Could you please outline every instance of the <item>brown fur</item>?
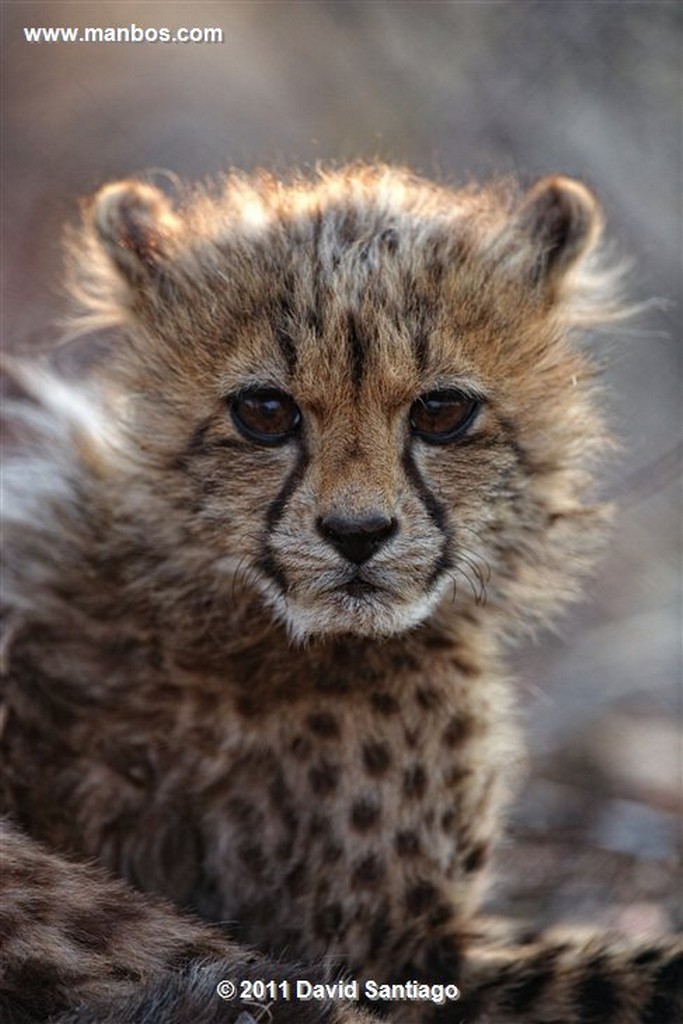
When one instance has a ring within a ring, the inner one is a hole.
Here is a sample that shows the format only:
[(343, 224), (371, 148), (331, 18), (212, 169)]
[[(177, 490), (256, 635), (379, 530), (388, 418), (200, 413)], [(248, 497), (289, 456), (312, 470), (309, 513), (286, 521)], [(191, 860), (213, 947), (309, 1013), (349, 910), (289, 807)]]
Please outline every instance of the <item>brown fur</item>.
[[(145, 1010), (145, 984), (207, 956), (245, 970), (245, 953), (215, 931), (132, 891), (138, 888), (223, 925), (234, 938), (272, 956), (329, 963), (360, 978), (455, 980), (464, 991), (463, 1020), (657, 1023), (655, 1011), (681, 1008), (672, 984), (676, 952), (544, 945), (494, 950), (470, 937), (500, 819), (520, 758), (510, 687), (501, 659), (502, 641), (545, 621), (572, 596), (594, 553), (606, 512), (590, 497), (593, 461), (607, 445), (591, 363), (575, 341), (576, 330), (617, 317), (612, 275), (599, 269), (600, 216), (585, 187), (561, 178), (543, 180), (520, 202), (512, 189), (448, 191), (387, 168), (351, 168), (310, 181), (230, 178), (215, 192), (187, 192), (174, 211), (159, 191), (128, 181), (101, 190), (71, 243), (72, 289), (84, 308), (74, 330), (116, 326), (120, 337), (118, 357), (98, 386), (78, 391), (24, 367), (15, 371), (30, 399), (14, 411), (23, 449), (6, 470), (5, 536), (8, 621), (2, 745), (4, 810), (33, 840), (10, 837), (23, 881), (10, 884), (6, 992), (12, 1012), (32, 1012), (22, 991), (42, 963), (43, 1014), (95, 1000), (79, 1019), (97, 1020), (133, 987), (137, 1004), (109, 1011), (118, 1020), (176, 1020), (180, 1010)], [(243, 436), (230, 413), (233, 396), (258, 385), (292, 395), (303, 423), (295, 437), (271, 447)], [(410, 410), (422, 395), (454, 388), (481, 402), (471, 426), (448, 444), (431, 444), (410, 433)], [(322, 526), (351, 520), (394, 524), (374, 555), (358, 564), (341, 555)], [(94, 859), (133, 888), (92, 875), (69, 858)], [(428, 1020), (420, 1006), (398, 1008), (396, 1020)]]

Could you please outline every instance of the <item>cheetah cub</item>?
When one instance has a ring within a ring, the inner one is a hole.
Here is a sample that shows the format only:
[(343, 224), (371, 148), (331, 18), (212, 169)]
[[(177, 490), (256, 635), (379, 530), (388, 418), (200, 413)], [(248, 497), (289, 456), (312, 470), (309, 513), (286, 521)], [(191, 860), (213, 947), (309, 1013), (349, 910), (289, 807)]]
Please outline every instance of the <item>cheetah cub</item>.
[[(233, 176), (212, 190), (187, 190), (173, 207), (160, 190), (133, 179), (104, 187), (69, 244), (72, 290), (81, 307), (78, 330), (113, 328), (118, 340), (105, 372), (79, 388), (26, 365), (14, 369), (24, 397), (7, 405), (17, 442), (5, 470), (4, 533), (5, 565), (1, 752), (4, 808), (1, 995), (2, 1021), (116, 1024), (266, 1020), (279, 1024), (357, 1024), (376, 1015), (418, 1024), (669, 1024), (683, 1020), (680, 943), (623, 948), (598, 940), (498, 945), (480, 932), (476, 917), (490, 854), (519, 759), (511, 686), (502, 661), (504, 641), (553, 615), (576, 591), (577, 579), (590, 564), (605, 514), (590, 496), (593, 463), (606, 445), (591, 366), (574, 335), (618, 313), (598, 257), (601, 216), (589, 190), (568, 178), (545, 178), (521, 199), (510, 188), (447, 190), (385, 167), (354, 167), (307, 180)], [(260, 1009), (216, 997), (217, 980), (335, 979), (357, 980), (364, 1001), (272, 999)], [(372, 1000), (365, 982), (392, 985), (458, 985), (461, 1000)]]

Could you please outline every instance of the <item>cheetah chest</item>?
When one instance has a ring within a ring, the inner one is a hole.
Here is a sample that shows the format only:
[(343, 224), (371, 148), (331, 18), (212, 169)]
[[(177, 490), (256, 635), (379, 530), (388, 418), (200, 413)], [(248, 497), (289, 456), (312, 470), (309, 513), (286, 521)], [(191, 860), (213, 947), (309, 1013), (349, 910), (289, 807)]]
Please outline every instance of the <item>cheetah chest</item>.
[(249, 942), (309, 954), (363, 950), (363, 961), (371, 964), (394, 921), (439, 928), (473, 913), (477, 902), (480, 878), (496, 828), (504, 763), (509, 753), (500, 741), (500, 727), (423, 687), (412, 702), (403, 702), (391, 693), (376, 690), (367, 695), (366, 709), (335, 700), (319, 701), (314, 709), (289, 708), (253, 732), (225, 768), (224, 783), (204, 815), (205, 877), (211, 879), (210, 896), (199, 900), (201, 912), (238, 922), (237, 933)]

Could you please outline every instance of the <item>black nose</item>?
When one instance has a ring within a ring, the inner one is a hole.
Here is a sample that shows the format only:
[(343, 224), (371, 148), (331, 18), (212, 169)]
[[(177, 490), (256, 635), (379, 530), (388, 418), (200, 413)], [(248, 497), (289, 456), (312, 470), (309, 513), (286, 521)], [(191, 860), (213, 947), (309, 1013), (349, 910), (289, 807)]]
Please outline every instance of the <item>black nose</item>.
[(317, 527), (322, 536), (328, 541), (348, 560), (359, 565), (370, 559), (388, 539), (397, 532), (397, 521), (380, 513), (372, 513), (356, 516), (348, 516), (333, 513), (317, 520)]

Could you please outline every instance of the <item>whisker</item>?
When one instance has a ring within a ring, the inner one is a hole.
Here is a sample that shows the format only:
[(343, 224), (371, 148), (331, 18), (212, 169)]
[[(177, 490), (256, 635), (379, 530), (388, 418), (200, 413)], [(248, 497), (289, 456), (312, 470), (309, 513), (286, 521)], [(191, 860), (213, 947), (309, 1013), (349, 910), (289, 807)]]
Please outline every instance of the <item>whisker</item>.
[(487, 594), (485, 584), (480, 574), (476, 571), (476, 567), (472, 567), (469, 562), (467, 563), (474, 573), (480, 585), (480, 589), (478, 590), (469, 574), (465, 570), (462, 565), (457, 564), (457, 559), (454, 567), (455, 571), (459, 573), (467, 582), (472, 590), (476, 606), (484, 606), (487, 602)]
[(486, 574), (486, 581), (489, 582), (491, 578), (491, 566), (487, 559), (475, 553), (467, 550), (463, 548), (459, 548), (458, 553), (461, 557), (468, 559), (473, 568), (476, 566), (479, 573), (481, 573), (483, 567)]
[(475, 535), (483, 544), (487, 543), (486, 539), (481, 532), (470, 526), (459, 522), (456, 529), (456, 533), (461, 530), (465, 530)]

